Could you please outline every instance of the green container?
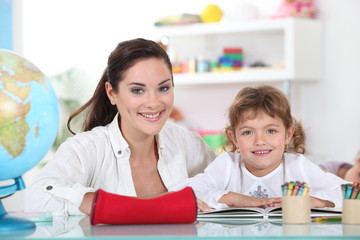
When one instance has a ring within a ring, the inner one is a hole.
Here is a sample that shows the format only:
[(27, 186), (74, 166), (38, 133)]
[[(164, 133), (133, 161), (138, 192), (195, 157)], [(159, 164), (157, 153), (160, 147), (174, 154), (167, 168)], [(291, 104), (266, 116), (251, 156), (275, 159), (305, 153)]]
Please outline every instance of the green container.
[(223, 147), (227, 144), (227, 138), (225, 134), (209, 134), (207, 135), (203, 135), (203, 138), (208, 145), (216, 152), (218, 153), (222, 152)]

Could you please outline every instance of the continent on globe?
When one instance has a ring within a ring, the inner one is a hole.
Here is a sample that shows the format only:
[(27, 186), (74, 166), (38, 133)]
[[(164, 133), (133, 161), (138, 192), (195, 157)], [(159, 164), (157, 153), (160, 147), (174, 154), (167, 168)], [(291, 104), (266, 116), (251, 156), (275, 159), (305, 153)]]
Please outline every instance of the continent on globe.
[(15, 157), (19, 156), (23, 151), (25, 147), (25, 136), (29, 131), (29, 127), (26, 122), (25, 118), (28, 113), (30, 109), (30, 103), (24, 104), (18, 102), (4, 93), (5, 89), (3, 90), (0, 86), (0, 127), (0, 144), (6, 149), (8, 153)]

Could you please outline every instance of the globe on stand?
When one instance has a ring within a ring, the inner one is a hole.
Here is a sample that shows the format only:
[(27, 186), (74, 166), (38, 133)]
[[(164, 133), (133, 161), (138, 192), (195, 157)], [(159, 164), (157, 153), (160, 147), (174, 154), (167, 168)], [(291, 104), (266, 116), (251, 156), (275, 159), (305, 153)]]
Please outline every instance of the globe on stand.
[(0, 49), (0, 183), (5, 182), (5, 184), (0, 184), (0, 236), (25, 235), (32, 233), (35, 229), (35, 224), (29, 220), (12, 216), (7, 213), (4, 208), (1, 199), (9, 196), (20, 190), (25, 188), (22, 175), (38, 164), (50, 149), (56, 137), (59, 123), (59, 110), (57, 98), (48, 78), (33, 64), (24, 58), (10, 51)]

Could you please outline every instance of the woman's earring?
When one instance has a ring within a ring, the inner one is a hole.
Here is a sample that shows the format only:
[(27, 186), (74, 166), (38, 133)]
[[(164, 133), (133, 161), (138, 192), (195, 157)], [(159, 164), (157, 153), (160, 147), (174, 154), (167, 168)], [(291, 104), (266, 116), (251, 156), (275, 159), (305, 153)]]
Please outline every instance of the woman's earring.
[(238, 147), (236, 150), (237, 153), (240, 153), (240, 151)]

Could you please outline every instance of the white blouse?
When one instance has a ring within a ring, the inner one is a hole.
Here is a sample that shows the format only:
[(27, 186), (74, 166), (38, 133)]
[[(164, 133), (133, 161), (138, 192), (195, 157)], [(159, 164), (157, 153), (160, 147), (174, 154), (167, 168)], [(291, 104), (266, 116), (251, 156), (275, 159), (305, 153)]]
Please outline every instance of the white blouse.
[[(86, 192), (93, 192), (100, 188), (111, 193), (130, 196), (136, 196), (129, 160), (131, 152), (128, 144), (121, 134), (116, 116), (112, 122), (106, 126), (99, 126), (90, 131), (77, 134), (69, 138), (59, 147), (52, 161), (47, 164), (25, 192), (24, 211), (30, 212), (39, 211), (50, 211), (55, 215), (68, 214), (73, 215), (82, 214), (78, 209)], [(158, 171), (165, 186), (169, 189), (183, 180), (202, 172), (205, 168), (216, 156), (214, 152), (203, 140), (200, 135), (174, 123), (168, 121), (157, 136), (159, 158), (158, 163)]]
[(261, 198), (282, 197), (281, 185), (286, 182), (294, 181), (307, 182), (310, 188), (310, 195), (315, 197), (333, 202), (336, 208), (342, 208), (342, 196), (341, 185), (348, 182), (329, 172), (325, 172), (319, 167), (304, 156), (300, 154), (293, 154), (285, 153), (283, 162), (275, 170), (263, 177), (256, 177), (247, 170), (240, 154), (232, 152), (224, 152), (217, 157), (205, 170), (204, 172), (184, 181), (170, 189), (174, 191), (181, 189), (186, 186), (191, 186), (194, 190), (198, 198), (204, 201), (212, 208), (225, 208), (229, 206), (217, 202), (225, 193), (234, 192), (250, 196)]

